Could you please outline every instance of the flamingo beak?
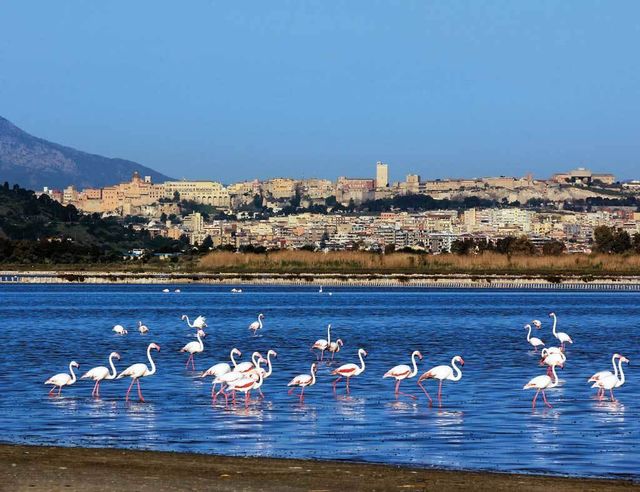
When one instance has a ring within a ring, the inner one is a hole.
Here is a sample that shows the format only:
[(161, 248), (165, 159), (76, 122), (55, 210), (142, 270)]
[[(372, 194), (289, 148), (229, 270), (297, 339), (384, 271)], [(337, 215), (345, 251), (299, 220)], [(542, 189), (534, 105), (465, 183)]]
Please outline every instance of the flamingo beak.
[(460, 362), (463, 367), (465, 364), (465, 362), (461, 357)]

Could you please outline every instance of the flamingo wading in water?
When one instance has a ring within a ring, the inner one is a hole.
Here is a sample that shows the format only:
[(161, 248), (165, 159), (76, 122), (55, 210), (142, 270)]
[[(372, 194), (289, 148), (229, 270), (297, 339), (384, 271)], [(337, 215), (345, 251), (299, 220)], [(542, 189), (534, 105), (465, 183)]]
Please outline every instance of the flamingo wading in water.
[(255, 336), (258, 330), (263, 328), (263, 324), (262, 321), (264, 317), (265, 316), (261, 313), (257, 316), (257, 321), (252, 322), (249, 326), (249, 330), (252, 330), (254, 335)]
[(146, 364), (142, 363), (133, 364), (119, 374), (116, 379), (120, 379), (124, 377), (130, 377), (132, 380), (126, 394), (125, 401), (129, 401), (129, 395), (134, 383), (137, 383), (138, 396), (143, 403), (145, 401), (141, 392), (140, 382), (140, 378), (154, 375), (156, 372), (156, 366), (151, 356), (151, 350), (154, 349), (160, 352), (160, 346), (155, 343), (150, 343), (147, 348), (147, 357), (152, 368), (149, 368)]
[(606, 375), (597, 379), (592, 386), (592, 388), (599, 388), (599, 394), (598, 392), (599, 399), (603, 399), (605, 390), (609, 390), (610, 396), (612, 402), (616, 400), (613, 394), (613, 389), (622, 386), (625, 382), (625, 377), (621, 362), (629, 363), (629, 359), (619, 354), (618, 361), (618, 368), (617, 375), (612, 374)]
[(311, 364), (310, 374), (301, 374), (293, 378), (287, 385), (292, 388), (288, 392), (289, 396), (292, 394), (296, 387), (300, 387), (301, 389), (299, 397), (301, 404), (304, 400), (304, 389), (315, 384), (316, 383), (316, 379), (317, 363), (315, 362)]
[(323, 361), (324, 352), (329, 349), (331, 343), (330, 339), (331, 331), (331, 324), (329, 324), (327, 328), (327, 339), (319, 339), (312, 345), (311, 350), (320, 350), (320, 356), (316, 358), (318, 360)]
[(111, 352), (108, 359), (110, 367), (112, 372), (110, 373), (108, 368), (104, 366), (98, 366), (93, 368), (80, 377), (80, 379), (91, 379), (95, 381), (95, 384), (91, 395), (98, 398), (100, 397), (99, 390), (101, 381), (106, 380), (114, 380), (117, 376), (117, 372), (113, 362), (113, 358), (120, 360), (120, 355), (116, 352)]
[(421, 361), (424, 356), (417, 350), (412, 353), (411, 358), (413, 369), (409, 366), (403, 364), (395, 366), (384, 374), (383, 378), (396, 378), (396, 383), (394, 393), (397, 399), (400, 394), (416, 399), (416, 397), (399, 391), (400, 384), (402, 380), (415, 377), (418, 371), (416, 360), (417, 356)]
[(339, 376), (334, 381), (332, 385), (335, 394), (338, 382), (344, 377), (346, 380), (346, 391), (348, 395), (350, 392), (349, 382), (351, 377), (360, 375), (365, 369), (364, 357), (368, 355), (364, 349), (360, 348), (358, 351), (358, 355), (361, 364), (359, 367), (357, 364), (351, 363), (345, 364), (335, 369), (331, 374)]
[(199, 329), (196, 334), (197, 338), (197, 341), (193, 341), (186, 344), (179, 352), (187, 352), (190, 354), (188, 358), (186, 363), (185, 368), (188, 367), (189, 362), (193, 363), (192, 364), (192, 369), (195, 370), (194, 354), (198, 353), (202, 353), (204, 349), (204, 345), (201, 337), (205, 334), (203, 331)]
[(335, 354), (338, 353), (343, 345), (343, 341), (339, 337), (335, 342), (331, 342), (329, 345), (328, 350), (332, 354), (331, 359), (333, 362)]
[(460, 380), (462, 376), (462, 370), (456, 366), (456, 362), (459, 362), (460, 366), (464, 366), (464, 361), (461, 356), (457, 355), (451, 359), (451, 365), (442, 365), (431, 368), (420, 376), (417, 382), (429, 400), (432, 404), (432, 400), (429, 394), (422, 384), (422, 381), (429, 379), (439, 379), (438, 395), (438, 399), (441, 403), (441, 393), (443, 381), (448, 380), (456, 382)]
[(528, 324), (523, 327), (528, 330), (527, 340), (534, 348), (535, 352), (537, 352), (539, 346), (545, 346), (544, 342), (540, 339), (536, 337), (531, 337), (531, 334), (532, 328), (530, 324)]
[(555, 338), (557, 338), (561, 343), (561, 350), (564, 351), (565, 349), (565, 343), (573, 344), (571, 337), (567, 333), (563, 332), (556, 332), (557, 318), (556, 314), (553, 312), (548, 315), (553, 318), (553, 325), (552, 332)]
[(555, 366), (551, 366), (552, 371), (553, 379), (548, 375), (543, 375), (535, 377), (528, 382), (523, 388), (524, 390), (529, 389), (536, 389), (535, 395), (532, 401), (532, 408), (535, 408), (536, 401), (539, 393), (542, 392), (543, 399), (545, 404), (550, 408), (553, 406), (548, 402), (546, 398), (545, 391), (547, 389), (556, 387), (558, 384), (558, 379)]
[(138, 329), (139, 333), (143, 335), (149, 332), (149, 328), (140, 321), (138, 322), (139, 324)]
[(75, 374), (72, 368), (79, 368), (79, 364), (75, 361), (71, 361), (69, 365), (69, 370), (70, 374), (64, 373), (59, 373), (53, 376), (44, 382), (45, 385), (53, 385), (49, 392), (49, 396), (52, 395), (56, 387), (58, 388), (58, 396), (62, 395), (61, 394), (62, 386), (69, 386), (74, 384), (77, 379)]
[[(622, 356), (618, 353), (614, 353), (611, 359), (611, 363), (613, 368), (613, 372), (605, 370), (606, 371), (600, 371), (591, 376), (588, 380), (588, 382), (594, 383), (598, 381), (599, 379), (607, 377), (613, 375), (618, 379), (618, 367), (616, 364), (616, 359)], [(603, 388), (598, 388), (598, 395), (599, 399), (602, 395), (600, 394), (605, 392)]]
[[(227, 363), (223, 362), (214, 365), (202, 373), (201, 377), (213, 376), (214, 380), (223, 375), (232, 372), (231, 366)], [(230, 359), (235, 369), (238, 366), (233, 355), (241, 355), (241, 351), (237, 348), (233, 348), (230, 353)], [(212, 396), (213, 396), (215, 389), (215, 380), (212, 386)]]
[(206, 318), (203, 316), (199, 316), (192, 322), (194, 323), (190, 323), (189, 318), (186, 314), (182, 315), (181, 319), (186, 320), (187, 324), (190, 328), (196, 328), (200, 330), (202, 330), (208, 326), (206, 323)]
[(115, 333), (122, 336), (128, 334), (128, 332), (123, 326), (118, 324), (113, 327), (112, 330)]

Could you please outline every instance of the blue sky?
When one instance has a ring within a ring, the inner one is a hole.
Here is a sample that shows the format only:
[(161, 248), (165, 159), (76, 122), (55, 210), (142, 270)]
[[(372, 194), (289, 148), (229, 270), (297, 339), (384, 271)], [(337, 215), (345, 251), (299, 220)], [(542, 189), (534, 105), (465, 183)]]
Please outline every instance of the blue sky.
[(132, 159), (175, 177), (233, 180), (283, 175), (328, 177), (373, 175), (376, 160), (388, 161), (393, 181), (413, 171), (427, 178), (532, 173), (539, 177), (580, 165), (599, 171), (611, 171), (624, 178), (640, 176), (640, 1), (568, 0), (495, 1), (489, 0), (389, 1), (209, 1), (169, 2), (155, 1), (61, 2), (17, 0), (1, 2), (0, 22), (0, 114), (35, 135), (95, 153)]

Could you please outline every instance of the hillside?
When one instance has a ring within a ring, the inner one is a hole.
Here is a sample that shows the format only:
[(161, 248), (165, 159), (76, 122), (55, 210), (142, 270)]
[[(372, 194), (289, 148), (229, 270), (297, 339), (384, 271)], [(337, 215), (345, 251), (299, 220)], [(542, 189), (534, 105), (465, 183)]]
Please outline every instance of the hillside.
[(72, 184), (79, 188), (105, 186), (129, 180), (133, 172), (137, 170), (142, 175), (150, 175), (155, 182), (161, 182), (170, 178), (147, 167), (131, 161), (91, 154), (44, 140), (31, 135), (17, 127), (5, 118), (0, 117), (0, 182), (9, 181), (30, 189), (38, 190), (45, 186), (60, 189)]

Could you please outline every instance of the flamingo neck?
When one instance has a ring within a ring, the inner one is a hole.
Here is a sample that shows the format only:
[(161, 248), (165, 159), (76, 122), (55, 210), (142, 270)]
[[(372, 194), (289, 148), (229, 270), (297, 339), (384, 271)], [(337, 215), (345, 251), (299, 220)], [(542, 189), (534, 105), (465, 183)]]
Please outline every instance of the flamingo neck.
[(156, 370), (156, 366), (151, 356), (151, 346), (149, 346), (147, 350), (147, 356), (151, 366), (151, 370), (145, 375), (149, 376), (155, 374)]
[(456, 360), (454, 357), (451, 362), (451, 365), (455, 373), (455, 377), (454, 375), (451, 380), (454, 381), (458, 381), (462, 378), (462, 373), (460, 369), (456, 364)]
[(258, 321), (260, 329), (262, 329), (263, 325), (262, 324), (262, 317), (260, 314), (258, 317)]
[(618, 377), (618, 367), (615, 362), (616, 357), (613, 355), (611, 361), (613, 366), (614, 372), (614, 374), (617, 380)]
[(314, 385), (316, 381), (316, 378), (314, 369), (314, 365), (312, 364), (310, 372), (311, 372), (311, 381), (310, 385)]
[(553, 325), (552, 332), (555, 338), (556, 336), (557, 338), (556, 330), (557, 322), (557, 318), (555, 314), (553, 314)]
[(359, 373), (362, 373), (365, 369), (365, 362), (363, 357), (362, 352), (359, 352), (359, 356), (361, 363), (361, 367)]
[(255, 353), (253, 354), (252, 355), (252, 362), (256, 368), (259, 368), (259, 364), (257, 360), (258, 355), (259, 354)]
[(70, 362), (69, 367), (69, 369), (71, 376), (70, 384), (72, 384), (76, 382), (76, 374), (74, 373), (74, 369), (72, 364)]
[(113, 355), (110, 355), (109, 360), (109, 362), (112, 372), (108, 377), (107, 379), (115, 379), (117, 375), (117, 373), (116, 369), (114, 365), (113, 359)]
[(234, 356), (235, 351), (233, 349), (230, 353), (230, 359), (233, 364), (234, 368), (237, 367), (237, 363)]
[(331, 326), (329, 323), (327, 330), (327, 345), (330, 345), (331, 341), (330, 340)]
[(415, 377), (418, 371), (416, 359), (416, 355), (418, 355), (414, 352), (412, 355), (412, 358), (413, 370), (410, 374), (409, 377), (411, 378)]
[(549, 387), (550, 388), (556, 387), (558, 384), (558, 378), (555, 365), (551, 366), (554, 379), (552, 383)]
[(620, 358), (618, 362), (619, 377), (616, 375), (619, 381), (618, 386), (619, 386), (625, 383), (625, 377), (622, 366), (622, 358)]
[(204, 345), (200, 335), (200, 330), (198, 330), (196, 334), (196, 337), (199, 344), (200, 350), (201, 351), (205, 350), (204, 349)]
[(272, 371), (272, 364), (270, 359), (271, 355), (270, 351), (267, 355), (267, 361), (268, 369), (264, 376), (264, 377), (268, 377), (271, 375)]
[(530, 342), (530, 337), (532, 329), (531, 325), (528, 325), (528, 330), (527, 341)]
[(260, 388), (263, 383), (264, 378), (263, 377), (262, 371), (258, 370), (260, 369), (259, 364), (257, 366), (258, 372), (257, 370), (258, 376), (258, 381), (254, 384), (253, 389), (257, 389)]

